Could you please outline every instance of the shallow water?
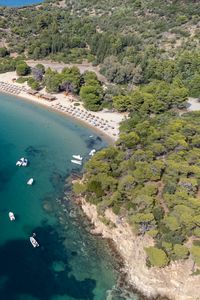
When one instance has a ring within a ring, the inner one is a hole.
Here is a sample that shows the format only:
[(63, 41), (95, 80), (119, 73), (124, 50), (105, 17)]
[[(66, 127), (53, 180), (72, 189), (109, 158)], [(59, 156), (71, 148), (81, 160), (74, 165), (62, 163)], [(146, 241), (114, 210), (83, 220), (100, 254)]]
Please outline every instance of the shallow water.
[[(76, 207), (68, 198), (70, 193), (66, 192), (63, 200), (65, 178), (70, 175), (72, 171), (80, 171), (80, 167), (70, 163), (72, 153), (81, 154), (87, 159), (89, 151), (94, 147), (99, 149), (107, 144), (88, 129), (46, 109), (11, 96), (0, 94), (0, 222), (0, 300), (72, 300), (77, 299), (86, 300), (105, 300), (110, 290), (114, 289), (117, 279), (116, 265), (109, 253), (105, 242), (98, 238), (91, 236), (88, 232), (88, 224)], [(21, 157), (27, 157), (30, 163), (28, 167), (16, 167), (15, 162)], [(34, 232), (41, 247), (34, 249), (30, 243), (29, 237)], [(8, 217), (8, 211), (14, 211), (17, 221), (11, 222)], [(26, 183), (32, 176), (36, 183), (29, 187)]]
[(41, 0), (0, 0), (0, 6), (21, 6), (34, 4), (44, 2)]

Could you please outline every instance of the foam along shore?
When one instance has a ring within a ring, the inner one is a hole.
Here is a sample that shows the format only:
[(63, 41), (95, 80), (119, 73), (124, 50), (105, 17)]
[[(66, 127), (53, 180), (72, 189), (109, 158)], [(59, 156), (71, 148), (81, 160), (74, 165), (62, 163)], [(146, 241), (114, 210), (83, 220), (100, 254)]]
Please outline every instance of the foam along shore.
[(200, 300), (200, 280), (199, 276), (192, 276), (192, 271), (194, 264), (191, 259), (183, 260), (171, 263), (169, 266), (161, 269), (153, 267), (149, 269), (146, 265), (146, 254), (144, 248), (154, 245), (153, 239), (147, 235), (143, 236), (135, 236), (132, 231), (128, 223), (114, 214), (110, 209), (106, 209), (105, 216), (106, 220), (109, 221), (111, 226), (104, 224), (101, 220), (98, 215), (96, 206), (85, 201), (82, 197), (80, 200), (83, 211), (94, 226), (95, 227), (91, 231), (92, 234), (102, 235), (102, 237), (110, 239), (114, 242), (117, 251), (121, 256), (124, 261), (124, 268), (122, 271), (126, 273), (128, 282), (137, 290), (139, 291), (149, 298), (154, 298), (158, 296), (166, 297), (173, 300)]
[(44, 89), (37, 93), (32, 93), (30, 89), (26, 83), (20, 84), (15, 81), (17, 78), (16, 72), (8, 72), (6, 73), (0, 74), (0, 91), (22, 97), (35, 102), (46, 106), (71, 116), (82, 121), (86, 124), (96, 129), (113, 140), (117, 140), (119, 133), (119, 125), (121, 121), (125, 118), (125, 114), (114, 112), (105, 111), (95, 112), (87, 111), (83, 106), (81, 102), (79, 106), (74, 106), (72, 102), (80, 102), (74, 96), (70, 95), (65, 95), (64, 93), (50, 94), (56, 99), (52, 101), (48, 101), (48, 94)]

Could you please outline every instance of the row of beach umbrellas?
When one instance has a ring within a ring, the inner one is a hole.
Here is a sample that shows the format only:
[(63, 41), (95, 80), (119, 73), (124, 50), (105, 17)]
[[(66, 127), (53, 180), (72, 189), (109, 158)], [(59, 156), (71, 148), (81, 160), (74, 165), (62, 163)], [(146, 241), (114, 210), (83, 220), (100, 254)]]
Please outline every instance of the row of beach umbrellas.
[(0, 89), (3, 91), (13, 94), (18, 94), (23, 91), (27, 91), (26, 90), (24, 87), (16, 86), (17, 85), (7, 83), (0, 81)]
[(66, 106), (62, 105), (59, 103), (55, 104), (53, 104), (52, 107), (53, 107), (64, 112), (70, 113), (71, 115), (79, 118), (86, 121), (90, 124), (100, 128), (106, 131), (107, 130), (111, 129), (112, 130), (116, 129), (115, 128), (113, 125), (109, 124), (109, 121), (102, 118), (91, 113), (90, 113), (83, 109), (78, 107), (74, 107), (73, 105)]

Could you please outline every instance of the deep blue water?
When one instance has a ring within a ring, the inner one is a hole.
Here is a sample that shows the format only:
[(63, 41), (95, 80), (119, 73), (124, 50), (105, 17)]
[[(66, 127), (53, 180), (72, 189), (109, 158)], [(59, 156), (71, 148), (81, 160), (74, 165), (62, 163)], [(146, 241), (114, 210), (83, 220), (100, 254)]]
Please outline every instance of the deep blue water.
[[(70, 161), (72, 153), (80, 154), (87, 158), (88, 153), (94, 146), (97, 150), (106, 145), (103, 141), (88, 129), (46, 109), (11, 96), (0, 94), (0, 227), (0, 300), (107, 300), (108, 291), (113, 289), (116, 284), (117, 276), (115, 269), (115, 263), (107, 248), (106, 243), (100, 239), (89, 234), (87, 221), (83, 217), (76, 206), (69, 198), (68, 186), (64, 186), (66, 177), (73, 171), (80, 171), (79, 166), (72, 165)], [(30, 162), (29, 166), (25, 168), (15, 167), (16, 160), (23, 156), (28, 158)], [(41, 247), (34, 249), (30, 243), (29, 237), (34, 232)], [(14, 211), (16, 218), (15, 222), (11, 222), (8, 217), (8, 211)], [(35, 178), (35, 183), (32, 187), (25, 183), (31, 177)], [(115, 296), (109, 299), (124, 299), (126, 298)]]
[(41, 0), (0, 0), (0, 6), (18, 6), (29, 5), (44, 2)]

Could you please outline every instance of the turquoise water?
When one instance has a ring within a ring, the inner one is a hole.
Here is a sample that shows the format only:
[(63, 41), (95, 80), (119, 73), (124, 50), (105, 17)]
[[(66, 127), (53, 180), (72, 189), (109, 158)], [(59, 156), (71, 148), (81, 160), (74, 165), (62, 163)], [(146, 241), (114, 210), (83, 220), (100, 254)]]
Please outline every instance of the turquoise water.
[[(73, 153), (82, 154), (85, 158), (93, 146), (97, 149), (106, 146), (104, 142), (88, 129), (46, 109), (11, 96), (0, 94), (0, 222), (0, 300), (7, 300), (105, 300), (109, 292), (116, 285), (117, 275), (115, 269), (116, 265), (108, 251), (105, 242), (98, 238), (91, 236), (88, 232), (88, 225), (76, 206), (69, 199), (69, 186), (65, 186), (65, 197), (63, 198), (65, 178), (73, 172), (79, 171), (81, 167), (71, 164), (70, 160)], [(30, 163), (28, 167), (16, 167), (15, 163), (21, 157), (27, 157)], [(35, 232), (40, 248), (33, 248), (28, 238)], [(8, 217), (8, 211), (14, 211), (16, 218), (15, 222), (11, 222)], [(26, 185), (27, 180), (32, 177), (35, 179), (35, 184), (31, 186)], [(113, 299), (124, 299), (115, 295)]]
[(41, 0), (0, 0), (0, 6), (21, 6), (34, 4), (44, 2)]

